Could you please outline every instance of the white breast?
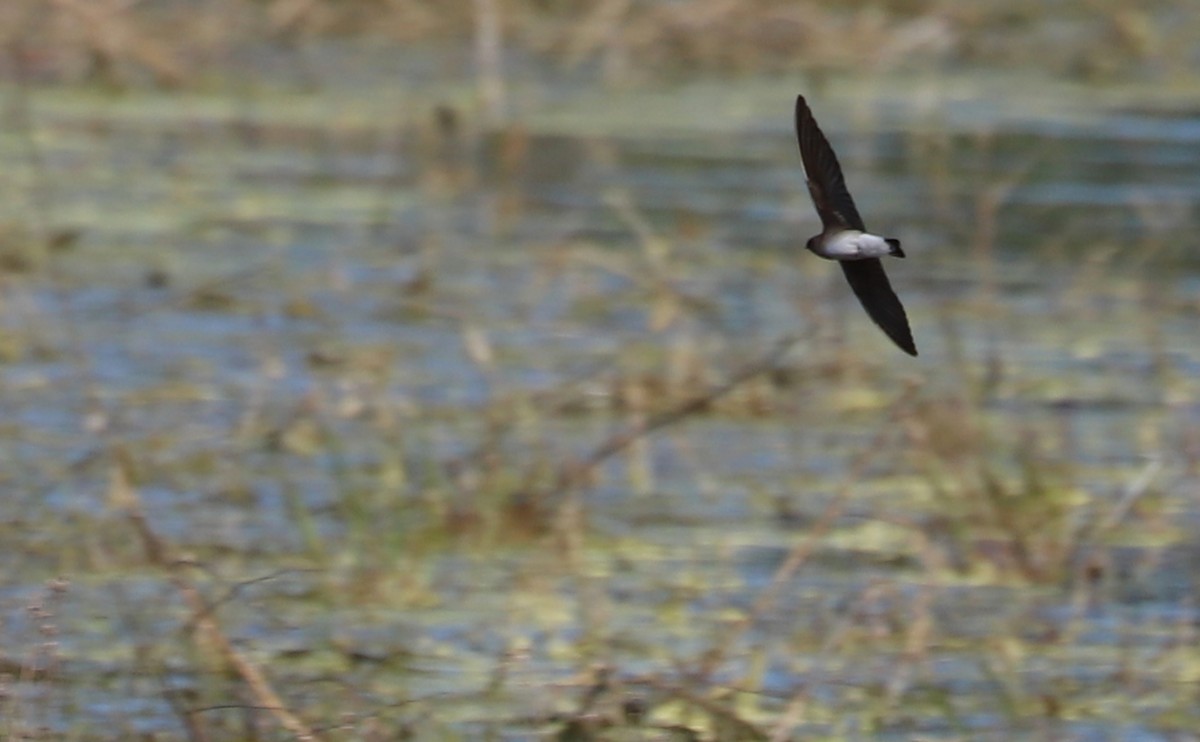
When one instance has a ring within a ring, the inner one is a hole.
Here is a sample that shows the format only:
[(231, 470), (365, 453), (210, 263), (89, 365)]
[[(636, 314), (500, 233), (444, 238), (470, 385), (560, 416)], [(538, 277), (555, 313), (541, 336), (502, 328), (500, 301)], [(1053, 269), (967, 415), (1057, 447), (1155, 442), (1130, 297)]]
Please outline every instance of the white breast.
[(823, 242), (821, 246), (823, 257), (839, 260), (848, 260), (872, 258), (885, 256), (891, 254), (892, 249), (883, 238), (875, 235), (854, 230), (846, 230)]

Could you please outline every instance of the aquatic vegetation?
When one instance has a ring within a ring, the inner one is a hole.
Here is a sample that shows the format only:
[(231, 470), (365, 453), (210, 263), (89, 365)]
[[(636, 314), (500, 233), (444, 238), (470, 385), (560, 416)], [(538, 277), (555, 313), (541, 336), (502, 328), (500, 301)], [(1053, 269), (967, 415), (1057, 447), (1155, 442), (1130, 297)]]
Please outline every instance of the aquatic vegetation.
[[(63, 41), (11, 83), (0, 223), (0, 535), (7, 547), (0, 606), (0, 731), (11, 738), (320, 739), (543, 737), (566, 739), (1004, 738), (1182, 734), (1196, 727), (1195, 687), (1196, 259), (1171, 236), (1193, 227), (1195, 121), (1148, 98), (1071, 87), (1048, 111), (1038, 90), (996, 103), (993, 89), (966, 95), (945, 79), (912, 94), (863, 75), (821, 110), (862, 208), (920, 258), (893, 262), (923, 354), (917, 362), (897, 354), (855, 306), (835, 267), (795, 255), (813, 225), (788, 120), (797, 82), (758, 76), (664, 88), (652, 82), (676, 67), (769, 70), (782, 32), (797, 25), (797, 5), (755, 1), (735, 24), (720, 3), (505, 3), (505, 44), (609, 75), (646, 62), (632, 89), (502, 78), (523, 108), (495, 121), (474, 103), (475, 69), (434, 74), (425, 46), (376, 55), (349, 43), (379, 11), (367, 3), (249, 4), (226, 0), (192, 18), (219, 31), (236, 16), (247, 39), (197, 35), (166, 51), (149, 31), (180, 22), (168, 4), (97, 3), (98, 23), (125, 29), (126, 45), (103, 47), (100, 29), (53, 25), (84, 7), (60, 2), (34, 31)], [(1007, 43), (969, 53), (964, 39), (1008, 38), (1034, 23), (1032, 3), (999, 18), (990, 4), (809, 4), (803, 23), (954, 42), (912, 61), (1013, 54)], [(1157, 33), (1159, 19), (1109, 5), (1081, 25), (1108, 24), (1124, 54), (1151, 63), (1190, 21)], [(461, 35), (478, 21), (475, 5), (438, 13), (417, 1), (396, 3), (376, 34)], [(257, 59), (286, 61), (229, 87), (202, 55), (245, 45), (269, 25), (278, 36)], [(864, 75), (887, 59), (848, 60), (812, 52), (805, 83), (842, 69)], [(312, 89), (296, 93), (291, 62), (308, 59)]]

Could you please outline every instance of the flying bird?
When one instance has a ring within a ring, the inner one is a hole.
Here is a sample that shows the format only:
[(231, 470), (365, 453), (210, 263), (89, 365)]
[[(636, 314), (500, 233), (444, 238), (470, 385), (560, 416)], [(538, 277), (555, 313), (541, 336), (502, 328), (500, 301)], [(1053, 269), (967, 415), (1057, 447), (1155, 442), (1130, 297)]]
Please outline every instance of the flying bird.
[(914, 357), (918, 354), (903, 306), (891, 287), (880, 258), (885, 256), (906, 257), (898, 239), (881, 237), (868, 232), (847, 189), (840, 165), (830, 144), (818, 126), (804, 97), (797, 96), (795, 114), (797, 135), (809, 192), (822, 223), (823, 231), (807, 241), (806, 248), (820, 257), (838, 261), (851, 287), (870, 317), (902, 350)]

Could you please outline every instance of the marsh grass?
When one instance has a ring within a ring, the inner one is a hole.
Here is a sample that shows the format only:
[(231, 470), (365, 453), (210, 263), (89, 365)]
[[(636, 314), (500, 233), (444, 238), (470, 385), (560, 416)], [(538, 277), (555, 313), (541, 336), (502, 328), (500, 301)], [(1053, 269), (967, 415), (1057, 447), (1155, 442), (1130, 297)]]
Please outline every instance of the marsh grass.
[[(1121, 0), (1061, 3), (1049, 16), (1042, 3), (1026, 0), (998, 5), (980, 0), (959, 1), (819, 2), (704, 0), (687, 4), (599, 0), (593, 2), (493, 1), (445, 4), (424, 0), (396, 0), (382, 5), (368, 0), (271, 1), (219, 0), (194, 7), (178, 3), (151, 3), (14, 0), (5, 5), (2, 16), (8, 73), (32, 80), (84, 81), (118, 91), (151, 84), (164, 89), (197, 88), (235, 77), (247, 57), (282, 70), (303, 88), (325, 85), (320, 45), (358, 38), (395, 44), (472, 41), (467, 67), (474, 76), (483, 118), (498, 122), (510, 106), (506, 57), (512, 52), (535, 55), (566, 70), (594, 69), (613, 86), (699, 72), (722, 75), (805, 71), (815, 77), (903, 68), (922, 71), (961, 67), (1031, 67), (1088, 81), (1122, 79), (1133, 73), (1175, 81), (1189, 76), (1190, 43), (1200, 22), (1200, 15), (1190, 5), (1162, 2), (1145, 7)], [(852, 35), (859, 43), (841, 42)]]
[[(1115, 250), (1069, 251), (1113, 239), (1087, 215), (1023, 230), (1039, 207), (1020, 200), (1063, 160), (1063, 142), (1022, 146), (993, 121), (963, 133), (937, 120), (894, 141), (881, 164), (848, 148), (847, 170), (919, 173), (893, 201), (856, 189), (877, 220), (921, 234), (929, 280), (896, 265), (928, 365), (902, 365), (848, 300), (836, 268), (795, 261), (791, 204), (804, 199), (793, 147), (678, 129), (678, 143), (603, 132), (613, 121), (589, 108), (587, 134), (542, 131), (514, 114), (507, 54), (525, 47), (578, 70), (596, 61), (615, 87), (683, 69), (869, 71), (910, 52), (913, 65), (1006, 59), (1039, 18), (1034, 5), (894, 4), (560, 3), (393, 4), (383, 21), (376, 5), (328, 2), (251, 4), (226, 0), (183, 19), (172, 4), (5, 4), (45, 46), (9, 39), (14, 123), (0, 143), (25, 157), (6, 173), (13, 257), (2, 276), (3, 536), (8, 548), (0, 639), (0, 709), (6, 738), (343, 739), (538, 737), (565, 739), (1068, 738), (1121, 730), (1184, 735), (1195, 727), (1195, 447), (1191, 288), (1158, 262), (1173, 260), (1169, 235), (1194, 216), (1177, 204), (1163, 221), (1153, 189), (1106, 207), (1140, 245), (1135, 269), (1115, 278)], [(343, 89), (323, 98), (322, 44), (333, 38), (458, 38), (488, 15), (467, 86), (482, 86), (481, 109), (456, 87), (408, 91), (398, 104), (364, 72), (362, 101)], [(1115, 33), (1117, 56), (1157, 65), (1195, 17), (1159, 31), (1158, 19), (1114, 2), (1072, 25)], [(230, 103), (214, 74), (223, 53), (267, 39), (317, 93), (273, 97), (271, 75), (242, 81)], [(1088, 77), (1117, 75), (1086, 33), (1050, 61)], [(864, 60), (819, 43), (829, 29), (897, 39)], [(42, 86), (54, 79), (103, 85), (108, 92)], [(1094, 186), (1111, 182), (1082, 166), (1068, 174)], [(191, 23), (178, 48), (155, 40)], [(139, 91), (145, 83), (179, 90), (167, 98)]]

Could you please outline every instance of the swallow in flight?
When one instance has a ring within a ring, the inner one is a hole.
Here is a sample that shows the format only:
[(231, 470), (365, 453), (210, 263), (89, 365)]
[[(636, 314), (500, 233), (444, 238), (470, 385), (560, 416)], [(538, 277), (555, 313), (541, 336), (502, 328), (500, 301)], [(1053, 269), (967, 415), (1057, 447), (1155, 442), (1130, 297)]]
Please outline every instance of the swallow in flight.
[(797, 97), (795, 115), (797, 135), (809, 192), (822, 223), (823, 231), (807, 241), (806, 248), (820, 257), (838, 261), (851, 287), (872, 320), (906, 353), (916, 357), (917, 351), (904, 308), (890, 284), (881, 261), (884, 256), (906, 257), (899, 240), (868, 233), (846, 186), (840, 165), (832, 148), (817, 124), (802, 94)]

